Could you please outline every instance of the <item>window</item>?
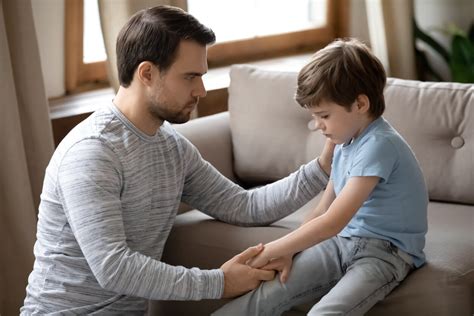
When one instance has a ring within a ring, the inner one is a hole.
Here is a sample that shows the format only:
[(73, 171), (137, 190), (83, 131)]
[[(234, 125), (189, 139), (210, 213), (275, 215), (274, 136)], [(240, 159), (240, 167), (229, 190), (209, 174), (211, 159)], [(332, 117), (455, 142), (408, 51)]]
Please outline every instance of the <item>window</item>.
[(66, 0), (65, 25), (66, 61), (66, 94), (74, 93), (101, 86), (107, 85), (107, 80), (106, 65), (105, 61), (106, 57), (101, 31), (98, 11), (97, 0)]
[[(336, 37), (344, 36), (347, 32), (348, 0), (235, 0), (231, 1), (199, 0), (188, 0), (188, 11), (215, 31), (218, 42), (209, 49), (208, 54), (209, 68), (237, 63), (314, 51), (330, 42)], [(92, 85), (106, 82), (106, 72), (105, 57), (98, 14), (97, 0), (66, 0), (66, 92), (73, 93), (88, 89)]]
[(225, 1), (203, 0), (188, 0), (188, 11), (195, 16), (202, 22), (213, 29), (217, 38), (217, 43), (209, 49), (208, 56), (209, 66), (213, 67), (255, 60), (314, 51), (338, 37), (347, 36), (348, 0), (245, 0)]
[(103, 38), (101, 30), (98, 4), (97, 0), (84, 0), (84, 16), (83, 20), (84, 22), (83, 41), (84, 45), (83, 50), (83, 63), (90, 63), (104, 61), (108, 58), (107, 57), (105, 50)]
[(326, 18), (327, 0), (299, 0), (290, 2), (286, 0), (251, 0), (229, 1), (201, 0), (188, 0), (188, 11), (206, 25), (212, 28), (216, 34), (218, 43), (252, 38), (291, 32), (307, 29), (322, 27), (326, 24)]

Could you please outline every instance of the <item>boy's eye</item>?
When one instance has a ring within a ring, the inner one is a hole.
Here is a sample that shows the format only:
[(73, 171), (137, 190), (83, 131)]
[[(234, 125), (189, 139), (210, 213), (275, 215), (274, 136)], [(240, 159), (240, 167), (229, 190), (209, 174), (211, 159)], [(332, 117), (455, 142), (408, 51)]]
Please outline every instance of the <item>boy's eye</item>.
[(313, 119), (325, 119), (329, 118), (329, 114), (323, 114), (325, 115), (317, 114), (312, 114)]

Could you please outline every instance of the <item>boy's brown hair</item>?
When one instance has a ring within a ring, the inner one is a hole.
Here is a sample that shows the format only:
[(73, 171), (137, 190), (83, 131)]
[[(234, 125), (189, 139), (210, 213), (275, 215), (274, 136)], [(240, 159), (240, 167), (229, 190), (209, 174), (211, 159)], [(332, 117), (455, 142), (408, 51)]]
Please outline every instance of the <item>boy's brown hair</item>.
[(369, 114), (375, 118), (382, 116), (385, 109), (385, 104), (383, 92), (386, 82), (386, 73), (381, 63), (365, 44), (355, 39), (338, 39), (314, 54), (310, 62), (302, 68), (298, 75), (297, 88), (295, 99), (302, 107), (311, 107), (316, 106), (322, 101), (334, 102), (344, 107), (349, 111), (353, 103), (359, 95), (364, 94), (368, 97), (370, 104)]

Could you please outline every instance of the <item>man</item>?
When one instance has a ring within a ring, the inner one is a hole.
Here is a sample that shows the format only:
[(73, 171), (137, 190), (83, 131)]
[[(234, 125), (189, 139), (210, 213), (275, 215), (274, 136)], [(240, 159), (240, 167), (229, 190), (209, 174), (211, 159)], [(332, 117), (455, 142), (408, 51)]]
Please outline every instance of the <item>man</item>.
[(261, 245), (250, 248), (225, 263), (220, 269), (208, 270), (170, 266), (160, 261), (164, 245), (173, 223), (181, 200), (222, 221), (240, 225), (264, 225), (282, 218), (308, 201), (326, 185), (328, 173), (333, 149), (329, 145), (318, 162), (312, 161), (285, 179), (257, 190), (246, 191), (224, 177), (200, 156), (196, 148), (174, 130), (170, 123), (185, 123), (201, 97), (207, 95), (201, 78), (207, 71), (207, 45), (215, 41), (214, 33), (183, 10), (166, 6), (160, 6), (138, 12), (124, 26), (117, 39), (117, 63), (121, 87), (110, 106), (98, 110), (69, 133), (56, 150), (47, 169), (40, 203), (34, 269), (30, 276), (22, 314), (68, 313), (79, 314), (101, 313), (106, 314), (143, 314), (146, 309), (146, 299), (167, 300), (196, 300), (238, 296), (258, 286), (262, 280), (272, 280), (275, 272), (250, 268), (245, 263), (263, 249)]

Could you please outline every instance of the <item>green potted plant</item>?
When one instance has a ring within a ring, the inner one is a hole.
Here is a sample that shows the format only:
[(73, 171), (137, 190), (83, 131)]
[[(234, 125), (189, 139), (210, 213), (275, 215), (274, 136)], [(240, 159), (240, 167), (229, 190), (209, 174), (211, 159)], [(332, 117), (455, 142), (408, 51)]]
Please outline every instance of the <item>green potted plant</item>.
[[(474, 83), (474, 23), (472, 23), (467, 33), (454, 25), (449, 25), (444, 31), (451, 36), (451, 51), (447, 50), (428, 34), (419, 28), (414, 19), (414, 38), (422, 41), (432, 48), (445, 60), (449, 67), (453, 81), (465, 83)], [(429, 63), (424, 52), (418, 49), (415, 44), (416, 57), (418, 72), (422, 80), (430, 77), (442, 82), (443, 80), (440, 75), (433, 68)]]

